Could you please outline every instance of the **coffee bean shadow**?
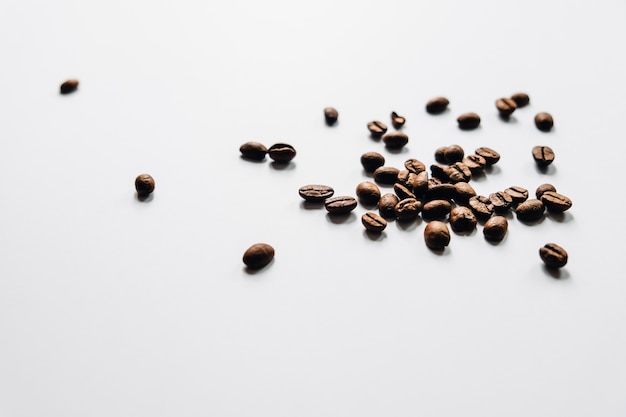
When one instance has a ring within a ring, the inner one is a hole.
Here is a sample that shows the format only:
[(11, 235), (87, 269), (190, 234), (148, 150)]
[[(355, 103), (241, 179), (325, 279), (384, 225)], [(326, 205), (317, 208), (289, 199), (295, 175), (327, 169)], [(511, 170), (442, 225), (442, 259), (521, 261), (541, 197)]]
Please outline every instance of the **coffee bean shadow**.
[(300, 207), (305, 210), (318, 210), (324, 208), (324, 202), (319, 202), (303, 201), (300, 203)]
[(382, 135), (372, 134), (369, 135), (371, 140), (377, 142), (381, 142), (382, 140)]
[(250, 268), (246, 266), (246, 267), (243, 268), (244, 272), (249, 275), (255, 275), (264, 273), (268, 269), (272, 266), (274, 262), (273, 258), (267, 265), (261, 268), (257, 269)]
[(362, 175), (369, 178), (373, 178), (374, 176), (373, 172), (369, 172), (364, 169), (362, 171)]
[(487, 179), (487, 175), (485, 174), (484, 170), (482, 170), (479, 172), (472, 173), (472, 176), (471, 181), (480, 182), (484, 181)]
[(272, 161), (270, 165), (273, 169), (280, 170), (291, 170), (295, 169), (295, 163), (290, 161), (288, 162), (284, 162)]
[(153, 201), (153, 197), (154, 198), (152, 193), (147, 195), (141, 195), (136, 193), (135, 196), (138, 201), (146, 203)]
[(356, 220), (356, 216), (354, 213), (350, 212), (351, 213), (327, 213), (326, 218), (330, 223), (337, 224), (347, 224), (352, 223)]
[(363, 235), (370, 240), (375, 241), (381, 241), (387, 238), (387, 236), (385, 232), (376, 232), (372, 231), (364, 230)]
[(541, 174), (546, 175), (554, 175), (556, 172), (556, 167), (552, 164), (551, 164), (547, 166), (542, 166), (535, 164), (536, 171)]
[(255, 159), (243, 156), (242, 154), (239, 158), (248, 162), (257, 163), (262, 164), (260, 163), (265, 163), (267, 160), (268, 159), (264, 157), (263, 159)]
[(427, 247), (430, 251), (432, 253), (438, 256), (449, 256), (451, 255), (451, 251), (448, 246), (440, 249), (429, 248), (427, 245)]
[(574, 219), (571, 213), (565, 212), (555, 212), (547, 211), (547, 217), (548, 217), (552, 220), (561, 223), (565, 223), (570, 221)]
[(512, 124), (516, 124), (518, 123), (518, 119), (514, 116), (510, 115), (508, 116), (500, 114), (499, 117), (501, 121)]
[(498, 165), (494, 164), (493, 165), (487, 166), (484, 170), (485, 174), (492, 175), (496, 175), (501, 173), (501, 169)]
[(336, 127), (339, 123), (339, 121), (337, 120), (333, 121), (325, 120), (325, 124), (329, 127)]
[(498, 246), (505, 243), (508, 238), (509, 233), (507, 232), (503, 238), (503, 239), (499, 241), (495, 240), (488, 239), (485, 237), (484, 239), (489, 245), (494, 246)]
[(378, 207), (378, 203), (370, 203), (364, 202), (361, 200), (359, 200), (359, 203), (364, 209), (369, 210), (374, 210)]
[(548, 266), (544, 264), (543, 266), (543, 270), (546, 274), (555, 279), (560, 280), (566, 280), (570, 279), (570, 275), (568, 271), (561, 268), (557, 268), (549, 267)]
[(459, 127), (458, 125), (459, 130), (466, 132), (479, 131), (482, 129), (482, 126), (480, 125), (476, 127), (463, 127), (459, 125)]
[(410, 151), (404, 146), (400, 148), (393, 148), (385, 147), (385, 150), (391, 154), (398, 155), (405, 153), (406, 154)]
[(477, 229), (475, 228), (471, 229), (473, 230), (467, 231), (455, 231), (453, 228), (452, 230), (456, 235), (461, 236), (467, 237), (475, 235), (477, 233)]
[(396, 219), (395, 223), (396, 223), (397, 228), (403, 231), (411, 231), (416, 229), (423, 221), (419, 215), (416, 219), (406, 220)]
[(538, 225), (544, 222), (546, 217), (544, 213), (541, 218), (532, 221), (517, 219), (519, 222), (527, 226), (533, 226)]

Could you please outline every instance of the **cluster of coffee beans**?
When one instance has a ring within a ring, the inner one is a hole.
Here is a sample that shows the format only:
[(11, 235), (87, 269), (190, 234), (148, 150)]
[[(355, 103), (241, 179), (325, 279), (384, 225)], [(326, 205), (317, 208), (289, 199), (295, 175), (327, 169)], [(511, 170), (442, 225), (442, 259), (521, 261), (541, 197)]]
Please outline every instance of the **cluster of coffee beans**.
[(278, 163), (287, 163), (293, 159), (296, 155), (296, 151), (293, 146), (285, 143), (276, 143), (268, 148), (264, 145), (258, 142), (250, 141), (240, 145), (240, 151), (243, 158), (251, 160), (260, 161), (264, 159), (267, 154), (273, 160)]

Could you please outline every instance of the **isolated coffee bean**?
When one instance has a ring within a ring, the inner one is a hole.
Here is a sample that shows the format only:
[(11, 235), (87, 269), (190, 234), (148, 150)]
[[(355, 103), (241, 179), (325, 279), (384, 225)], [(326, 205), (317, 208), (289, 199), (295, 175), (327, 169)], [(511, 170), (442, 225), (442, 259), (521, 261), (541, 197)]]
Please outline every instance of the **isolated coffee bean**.
[(473, 231), (476, 227), (477, 223), (477, 218), (469, 208), (464, 206), (457, 206), (451, 209), (449, 217), (450, 224), (453, 230), (457, 233), (465, 233)]
[(456, 162), (444, 169), (444, 170), (449, 182), (453, 183), (460, 182), (467, 182), (471, 180), (472, 176), (471, 170), (467, 166), (461, 162)]
[(486, 147), (480, 147), (475, 150), (475, 154), (476, 154), (484, 158), (487, 165), (488, 166), (492, 165), (496, 163), (500, 160), (500, 154), (496, 151), (490, 148)]
[(394, 187), (394, 191), (397, 196), (398, 196), (400, 200), (408, 198), (416, 198), (415, 194), (406, 186), (400, 183), (396, 183), (393, 187)]
[(517, 107), (520, 108), (524, 107), (528, 105), (530, 100), (528, 94), (520, 92), (521, 93), (516, 93), (511, 96), (511, 99), (515, 102)]
[(384, 218), (377, 214), (372, 212), (368, 212), (363, 214), (361, 219), (364, 226), (368, 231), (378, 233), (382, 232), (387, 226), (387, 222)]
[(386, 166), (381, 166), (375, 170), (373, 176), (375, 181), (380, 184), (389, 185), (393, 185), (397, 181), (397, 177), (400, 171), (398, 168)]
[(460, 115), (457, 119), (457, 122), (460, 129), (465, 130), (469, 130), (477, 128), (480, 124), (481, 119), (478, 114), (472, 112), (468, 112)]
[(494, 210), (493, 205), (489, 198), (481, 195), (477, 195), (469, 199), (468, 204), (470, 208), (475, 215), (479, 220), (484, 220), (492, 216)]
[(420, 186), (420, 180), (418, 174), (405, 169), (406, 170), (400, 170), (397, 176), (397, 183), (402, 185), (406, 187), (412, 194), (416, 187)]
[(558, 245), (554, 243), (546, 243), (543, 247), (539, 249), (539, 253), (540, 257), (547, 267), (552, 268), (560, 268), (566, 265), (568, 261), (568, 254), (565, 249)]
[(481, 173), (487, 165), (486, 159), (477, 154), (472, 154), (463, 158), (461, 162), (467, 166), (473, 174)]
[(275, 250), (271, 245), (264, 243), (257, 243), (248, 248), (244, 253), (243, 258), (243, 262), (248, 268), (253, 269), (260, 269), (267, 265), (271, 262), (275, 255)]
[(60, 93), (63, 94), (68, 94), (73, 92), (77, 90), (79, 83), (79, 81), (75, 79), (69, 79), (61, 84), (60, 87)]
[(483, 233), (485, 238), (490, 241), (498, 242), (502, 241), (506, 234), (508, 229), (508, 221), (504, 216), (498, 215), (490, 218), (485, 222), (483, 229)]
[(337, 122), (338, 118), (338, 112), (335, 108), (331, 107), (326, 107), (324, 110), (324, 114), (325, 120), (328, 125), (331, 125)]
[(518, 204), (528, 199), (529, 194), (528, 190), (522, 187), (516, 186), (512, 186), (505, 189), (504, 192), (510, 196), (513, 204)]
[(404, 221), (412, 220), (418, 217), (419, 214), (423, 207), (422, 202), (414, 198), (408, 198), (399, 201), (396, 205), (394, 209), (397, 220)]
[(358, 203), (356, 199), (350, 196), (337, 196), (328, 198), (324, 201), (325, 209), (331, 214), (342, 214), (349, 213), (357, 207)]
[(516, 110), (517, 106), (516, 102), (510, 98), (501, 98), (495, 101), (497, 110), (502, 117), (508, 117)]
[(477, 195), (476, 191), (473, 188), (469, 183), (465, 182), (458, 182), (454, 184), (455, 192), (453, 196), (454, 201), (460, 204), (468, 204), (469, 199)]
[(374, 172), (378, 168), (384, 165), (385, 161), (384, 156), (377, 152), (366, 152), (361, 156), (360, 160), (363, 167), (366, 172)]
[(540, 200), (536, 199), (529, 199), (519, 204), (515, 209), (518, 220), (529, 222), (536, 221), (542, 218), (545, 211), (545, 205)]
[(250, 141), (245, 143), (240, 146), (240, 152), (244, 158), (252, 160), (263, 160), (268, 152), (267, 148), (262, 144), (258, 142)]
[(434, 220), (429, 222), (426, 226), (424, 230), (424, 237), (427, 247), (433, 250), (442, 250), (449, 245), (450, 239), (450, 232), (447, 226), (443, 221)]
[(427, 102), (426, 106), (426, 111), (431, 114), (439, 114), (444, 112), (447, 108), (449, 104), (449, 100), (444, 97), (435, 97)]
[(494, 211), (495, 213), (500, 214), (506, 213), (511, 207), (513, 203), (513, 200), (510, 195), (503, 191), (498, 191), (489, 195), (489, 199), (493, 205)]
[(405, 123), (406, 122), (406, 118), (397, 114), (394, 110), (391, 114), (391, 118), (392, 124), (396, 129), (400, 129)]
[(405, 133), (397, 131), (397, 132), (388, 133), (383, 136), (382, 139), (388, 149), (399, 149), (403, 147), (408, 143), (409, 139)]
[(396, 206), (400, 200), (395, 194), (387, 193), (382, 195), (378, 203), (379, 213), (382, 217), (389, 219), (396, 217), (395, 210)]
[(561, 194), (554, 191), (547, 191), (542, 194), (540, 199), (548, 210), (552, 212), (562, 212), (566, 211), (572, 207), (572, 200), (565, 196)]
[(445, 156), (445, 152), (447, 148), (446, 146), (442, 146), (444, 147), (440, 147), (435, 150), (434, 157), (435, 161), (441, 164), (446, 164), (447, 162)]
[(464, 151), (462, 147), (458, 145), (454, 144), (444, 148), (444, 159), (446, 163), (451, 164), (462, 161), (464, 157)]
[(305, 200), (309, 202), (322, 202), (328, 198), (332, 197), (334, 193), (334, 189), (329, 186), (317, 184), (312, 184), (310, 185), (306, 185), (299, 188), (299, 195)]
[(555, 160), (555, 155), (552, 149), (548, 146), (536, 146), (532, 148), (532, 154), (535, 161), (538, 166), (545, 167), (551, 164)]
[(141, 174), (136, 177), (135, 182), (135, 188), (138, 196), (143, 197), (147, 196), (153, 192), (155, 188), (155, 182), (152, 176), (148, 174)]
[(450, 213), (452, 206), (450, 202), (446, 200), (432, 200), (427, 202), (423, 205), (422, 212), (422, 218), (426, 220), (437, 219), (445, 219)]
[(286, 163), (292, 160), (296, 155), (296, 151), (294, 147), (288, 144), (282, 143), (277, 143), (268, 148), (268, 154), (270, 158), (277, 162), (282, 163)]
[(424, 197), (424, 201), (441, 200), (446, 200), (450, 201), (456, 197), (457, 191), (455, 185), (450, 183), (441, 183), (429, 182), (428, 188)]
[(536, 115), (534, 120), (535, 122), (536, 127), (540, 130), (546, 132), (551, 130), (554, 124), (554, 122), (553, 118), (550, 113), (545, 112), (541, 112)]
[(426, 170), (426, 168), (425, 164), (420, 161), (412, 158), (405, 161), (404, 165), (406, 169), (416, 174)]
[(380, 137), (387, 132), (388, 128), (385, 124), (379, 121), (372, 121), (367, 124), (367, 127), (373, 137)]
[(543, 194), (547, 191), (552, 191), (556, 192), (556, 188), (551, 184), (547, 183), (545, 184), (541, 184), (538, 188), (537, 186), (536, 192), (535, 194), (537, 199), (540, 199)]
[(365, 204), (369, 205), (373, 205), (377, 204), (380, 198), (381, 194), (379, 187), (374, 183), (370, 181), (365, 181), (358, 184), (356, 188), (356, 194), (359, 199)]

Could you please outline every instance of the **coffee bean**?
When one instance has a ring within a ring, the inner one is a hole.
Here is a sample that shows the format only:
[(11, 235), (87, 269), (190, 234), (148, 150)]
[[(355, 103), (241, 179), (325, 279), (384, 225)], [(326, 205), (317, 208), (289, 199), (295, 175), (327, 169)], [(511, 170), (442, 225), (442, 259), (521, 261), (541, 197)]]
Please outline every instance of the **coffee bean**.
[(556, 188), (551, 184), (546, 183), (541, 185), (536, 189), (536, 193), (535, 194), (537, 199), (540, 199), (543, 194), (547, 191), (552, 191), (556, 192)]
[(454, 184), (448, 183), (429, 183), (427, 192), (424, 197), (425, 201), (440, 200), (446, 200), (450, 201), (456, 196), (457, 192)]
[(135, 188), (139, 197), (146, 197), (154, 191), (155, 187), (155, 182), (152, 176), (148, 174), (141, 174), (136, 177), (135, 182)]
[(529, 98), (528, 94), (520, 92), (521, 93), (516, 93), (511, 96), (511, 98), (516, 104), (518, 108), (520, 108), (524, 107), (529, 104), (530, 99)]
[(453, 198), (457, 203), (462, 204), (468, 204), (469, 199), (477, 195), (476, 191), (473, 188), (469, 183), (465, 182), (458, 182), (454, 184), (455, 192)]
[(484, 220), (491, 217), (494, 211), (493, 205), (489, 198), (481, 195), (477, 195), (469, 199), (468, 204), (470, 208), (477, 218), (481, 220)]
[(416, 174), (416, 178), (414, 184), (413, 191), (416, 196), (421, 196), (427, 193), (429, 182), (428, 171), (422, 171)]
[(446, 200), (432, 200), (427, 202), (423, 205), (422, 212), (422, 218), (426, 220), (439, 219), (445, 219), (450, 213), (452, 206), (450, 202)]
[(464, 157), (464, 151), (462, 147), (454, 144), (444, 148), (444, 159), (446, 163), (451, 164), (457, 162), (461, 162)]
[(427, 247), (433, 250), (442, 250), (449, 245), (450, 239), (450, 232), (447, 226), (443, 221), (433, 220), (427, 224), (424, 230), (424, 237)]
[(376, 182), (380, 184), (389, 185), (393, 185), (397, 180), (397, 176), (400, 171), (398, 168), (386, 166), (381, 166), (375, 170), (373, 175)]
[(444, 169), (445, 174), (447, 177), (449, 182), (453, 183), (460, 182), (467, 182), (471, 180), (472, 176), (471, 170), (467, 166), (461, 162), (455, 162), (449, 166)]
[(402, 199), (411, 198), (416, 198), (415, 194), (406, 186), (400, 183), (396, 183), (393, 187), (394, 187), (394, 191), (397, 196), (402, 200)]
[(545, 205), (540, 200), (536, 199), (530, 199), (523, 202), (518, 205), (515, 210), (518, 219), (522, 221), (530, 222), (539, 220), (543, 215), (545, 211)]
[(60, 93), (63, 94), (68, 94), (73, 92), (77, 90), (79, 83), (79, 81), (75, 79), (69, 79), (61, 84), (60, 87)]
[(503, 240), (507, 232), (508, 228), (508, 223), (507, 219), (503, 216), (498, 215), (490, 218), (485, 222), (483, 229), (483, 233), (485, 238), (490, 241), (499, 242)]
[(324, 114), (325, 120), (328, 125), (332, 125), (337, 122), (338, 118), (338, 112), (335, 108), (331, 107), (328, 107), (324, 109)]
[(543, 247), (539, 249), (539, 253), (540, 257), (547, 267), (552, 268), (560, 268), (566, 265), (568, 261), (568, 254), (565, 249), (558, 245), (554, 243), (546, 243)]
[(445, 156), (445, 152), (447, 148), (448, 147), (444, 146), (436, 149), (434, 155), (435, 161), (442, 164), (446, 164), (447, 162)]
[(511, 186), (503, 191), (510, 196), (513, 204), (518, 204), (528, 199), (529, 194), (528, 190), (522, 187), (516, 186)]
[(299, 195), (305, 200), (309, 202), (322, 202), (328, 198), (332, 197), (334, 193), (334, 189), (330, 186), (315, 184), (306, 185), (299, 188)]
[(451, 209), (449, 217), (450, 224), (452, 228), (456, 233), (469, 232), (473, 231), (476, 228), (477, 222), (476, 216), (473, 213), (468, 207), (462, 206), (457, 206)]
[(549, 113), (545, 112), (541, 112), (536, 115), (534, 120), (535, 122), (536, 127), (540, 130), (546, 132), (551, 130), (554, 124), (553, 118)]
[(536, 146), (532, 148), (532, 155), (537, 165), (541, 167), (545, 167), (549, 165), (554, 161), (555, 157), (553, 150), (547, 146)]
[(481, 156), (477, 154), (473, 154), (467, 156), (462, 159), (462, 161), (470, 170), (473, 174), (477, 174), (483, 171), (487, 164), (486, 159)]
[(380, 215), (385, 218), (390, 219), (396, 217), (395, 211), (395, 207), (400, 200), (395, 194), (390, 193), (386, 193), (381, 196), (378, 206)]
[(331, 214), (343, 214), (348, 213), (355, 209), (358, 204), (356, 199), (350, 196), (339, 196), (335, 197), (331, 197), (325, 200), (324, 202), (326, 210)]
[(399, 129), (405, 124), (406, 120), (406, 118), (397, 114), (394, 110), (391, 114), (392, 125), (397, 129)]
[(457, 122), (460, 129), (465, 130), (469, 130), (477, 128), (480, 124), (481, 119), (478, 114), (471, 112), (462, 114), (457, 118)]
[(262, 143), (256, 142), (251, 141), (247, 142), (240, 146), (240, 151), (243, 157), (247, 159), (254, 160), (263, 160), (267, 153), (267, 149)]
[(243, 258), (243, 262), (248, 268), (256, 270), (264, 267), (270, 263), (275, 256), (275, 252), (274, 248), (270, 245), (265, 243), (257, 243), (248, 248), (244, 253)]
[(394, 208), (395, 214), (397, 219), (401, 221), (406, 221), (416, 219), (423, 206), (422, 202), (414, 198), (408, 198), (399, 201)]
[(488, 167), (498, 162), (500, 158), (500, 154), (494, 150), (490, 148), (486, 147), (480, 147), (475, 150), (475, 154), (476, 154), (484, 158)]
[(380, 137), (387, 132), (388, 128), (385, 124), (379, 121), (372, 121), (367, 124), (367, 127), (373, 137)]
[(360, 160), (363, 167), (366, 172), (374, 172), (378, 168), (384, 165), (385, 161), (384, 156), (377, 152), (367, 152), (362, 155)]
[(449, 100), (444, 97), (435, 97), (427, 102), (426, 107), (426, 111), (431, 114), (439, 114), (445, 111), (449, 104)]
[(387, 226), (387, 222), (384, 218), (377, 214), (372, 212), (368, 212), (363, 214), (361, 219), (364, 226), (368, 231), (378, 233), (382, 232)]
[(438, 164), (433, 164), (430, 166), (431, 176), (433, 178), (439, 179), (442, 182), (448, 182), (449, 180), (446, 170), (449, 166)]
[(268, 153), (270, 158), (279, 163), (286, 163), (292, 160), (296, 155), (296, 151), (294, 147), (290, 145), (283, 143), (277, 143), (268, 148)]
[(510, 98), (501, 98), (495, 101), (497, 110), (502, 117), (508, 117), (516, 110), (517, 106), (516, 102)]
[(412, 172), (408, 170), (400, 170), (397, 176), (397, 184), (400, 184), (404, 186), (413, 194), (415, 188), (420, 185), (420, 180), (418, 174)]
[(423, 171), (426, 171), (426, 167), (425, 164), (418, 160), (413, 158), (405, 161), (404, 165), (406, 169), (412, 172), (417, 174)]
[(489, 199), (493, 205), (494, 212), (500, 214), (506, 213), (511, 207), (513, 203), (513, 200), (510, 195), (503, 191), (498, 191), (489, 195)]
[(399, 149), (403, 147), (407, 144), (409, 139), (407, 135), (402, 132), (397, 131), (397, 132), (388, 133), (383, 136), (382, 139), (388, 149)]
[(541, 195), (540, 199), (544, 204), (547, 210), (554, 212), (563, 212), (568, 210), (572, 205), (572, 200), (565, 196), (561, 194), (554, 191), (546, 191)]
[(359, 199), (365, 204), (369, 205), (373, 205), (377, 204), (380, 198), (381, 194), (379, 187), (374, 183), (370, 181), (366, 181), (358, 184), (356, 188), (356, 194)]

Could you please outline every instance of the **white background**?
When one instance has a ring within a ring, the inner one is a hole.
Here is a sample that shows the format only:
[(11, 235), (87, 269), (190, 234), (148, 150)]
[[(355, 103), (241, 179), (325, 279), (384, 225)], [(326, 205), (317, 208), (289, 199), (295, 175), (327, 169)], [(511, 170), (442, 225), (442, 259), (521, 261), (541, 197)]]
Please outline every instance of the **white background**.
[[(169, 416), (518, 416), (621, 417), (626, 415), (626, 282), (622, 269), (624, 225), (623, 159), (624, 153), (626, 3), (622, 1), (331, 1), (65, 1), (5, 1), (0, 4), (0, 417)], [(380, 151), (397, 168), (410, 157), (432, 165), (436, 147), (457, 143), (469, 153), (481, 145), (500, 151), (501, 161), (487, 174), (470, 182), (480, 195), (517, 185), (533, 190), (547, 181), (575, 202), (569, 211), (529, 227), (510, 215), (508, 236), (498, 245), (484, 241), (481, 225), (472, 236), (455, 235), (442, 255), (427, 250), (423, 240), (424, 220), (405, 225), (392, 222), (378, 239), (365, 233), (359, 217), (368, 210), (361, 205), (347, 218), (333, 221), (322, 208), (306, 207), (296, 190), (309, 183), (331, 184), (337, 195), (354, 195), (357, 183), (368, 180), (358, 160), (363, 152)], [(366, 123), (377, 118), (387, 123), (393, 109), (407, 118), (408, 146), (393, 154), (368, 136)], [(238, 146), (248, 141), (291, 143), (299, 153), (287, 167), (241, 160)], [(240, 257), (255, 242), (270, 242), (277, 252), (272, 264), (257, 273), (247, 273)], [(557, 274), (543, 268), (537, 249), (549, 241), (567, 248), (570, 262)], [(494, 101), (518, 91), (528, 92), (532, 102), (506, 122), (497, 117)], [(137, 201), (133, 183), (139, 173), (150, 173), (157, 181), (152, 200)], [(557, 158), (546, 173), (537, 169), (529, 151), (536, 145), (552, 146)], [(455, 117), (469, 110), (482, 115), (481, 128), (470, 132), (458, 130)], [(425, 101), (440, 94), (450, 98), (450, 111), (437, 117), (424, 112)], [(554, 115), (555, 130), (545, 134), (535, 128), (532, 117), (541, 110)], [(66, 97), (57, 93), (61, 81), (78, 77), (80, 90)], [(322, 108), (335, 106), (341, 114), (337, 126), (325, 126)]]

